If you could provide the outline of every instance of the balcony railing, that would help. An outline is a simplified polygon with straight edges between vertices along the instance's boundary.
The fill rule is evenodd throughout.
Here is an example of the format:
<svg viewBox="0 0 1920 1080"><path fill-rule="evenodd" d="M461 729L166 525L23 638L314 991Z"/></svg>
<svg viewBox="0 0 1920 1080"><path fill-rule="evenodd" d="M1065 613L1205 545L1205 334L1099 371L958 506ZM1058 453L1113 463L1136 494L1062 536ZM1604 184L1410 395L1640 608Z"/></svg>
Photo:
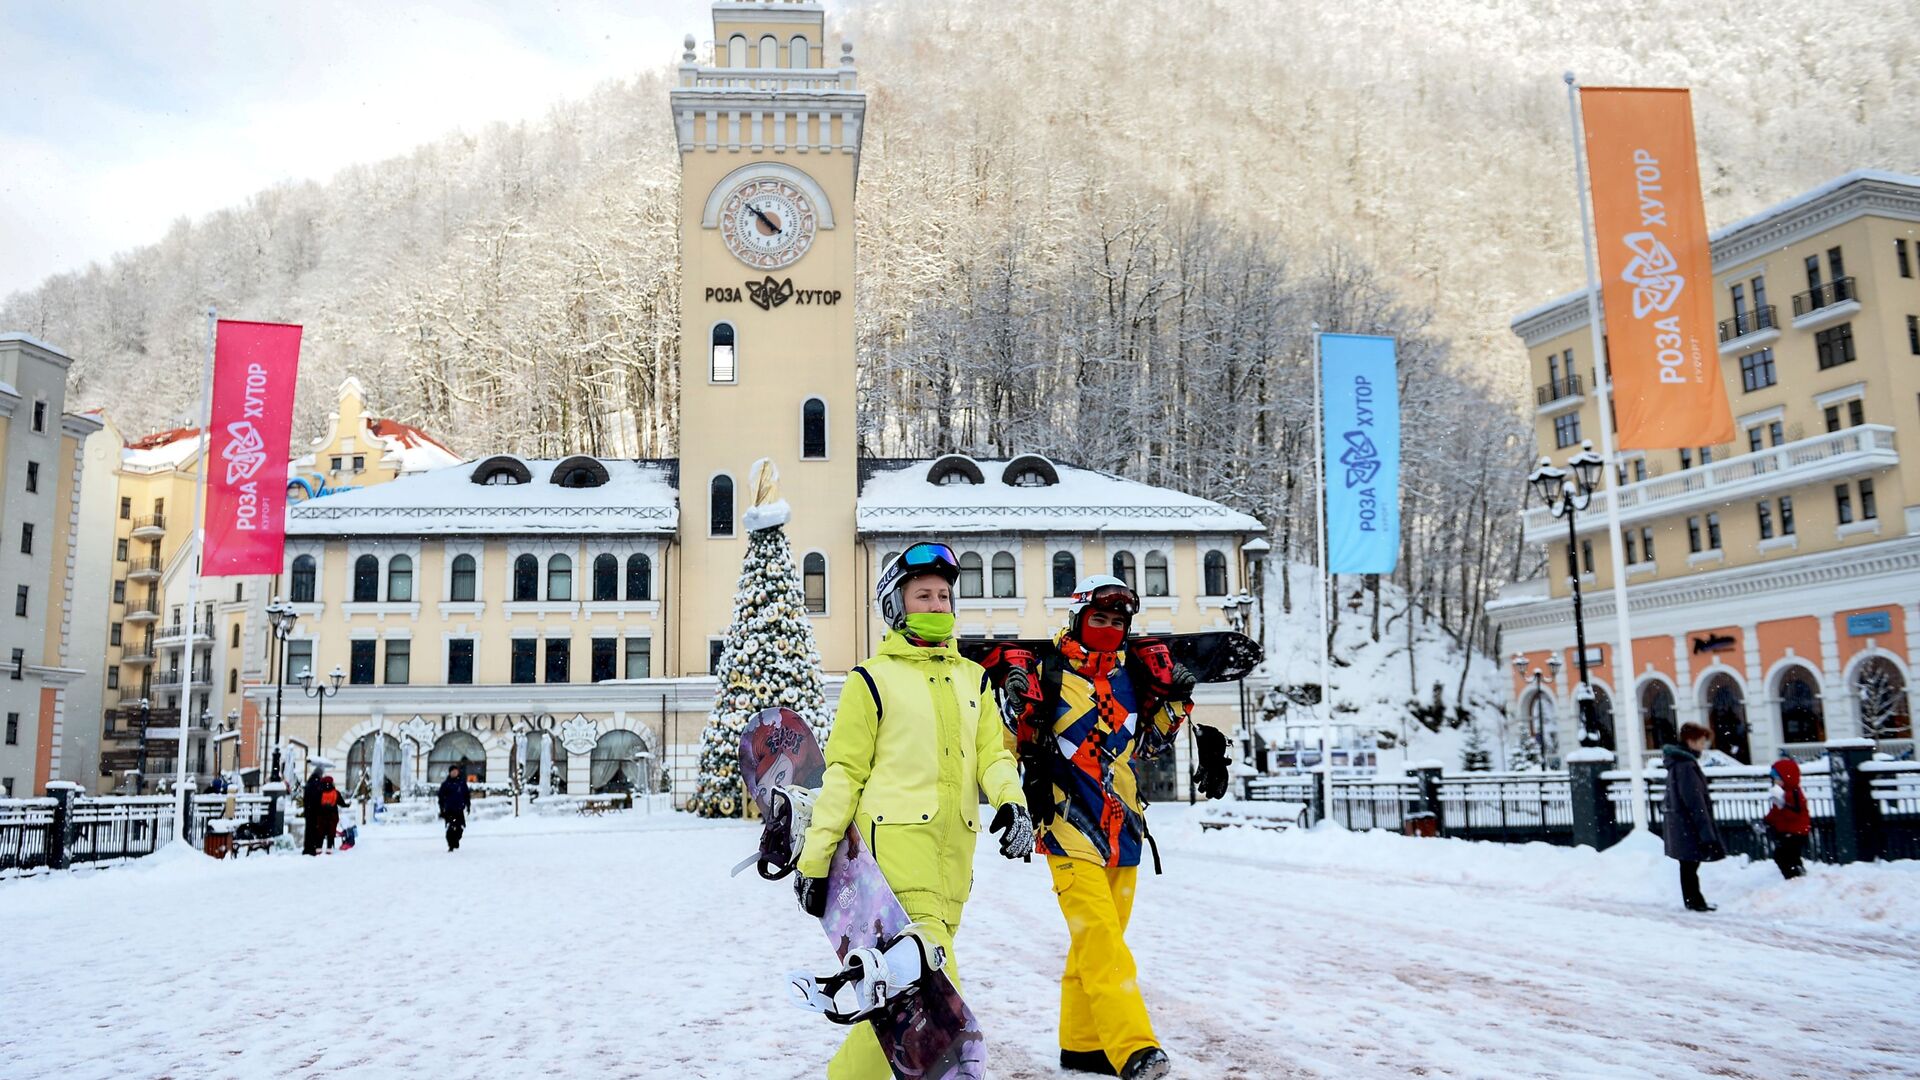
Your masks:
<svg viewBox="0 0 1920 1080"><path fill-rule="evenodd" d="M127 573L129 578L133 580L142 580L160 575L164 570L164 564L160 558L155 556L143 559L135 558L129 564Z"/></svg>
<svg viewBox="0 0 1920 1080"><path fill-rule="evenodd" d="M1582 377L1575 372L1557 380L1552 380L1537 387L1536 394L1537 404L1542 407L1561 400L1581 396L1585 390Z"/></svg>
<svg viewBox="0 0 1920 1080"><path fill-rule="evenodd" d="M1777 328L1775 305L1764 305L1754 309L1737 313L1733 318L1718 322L1719 341L1723 343L1764 330Z"/></svg>
<svg viewBox="0 0 1920 1080"><path fill-rule="evenodd" d="M1848 276L1827 283L1794 296L1792 301L1794 314L1796 318L1825 307L1856 299L1853 277Z"/></svg>
<svg viewBox="0 0 1920 1080"><path fill-rule="evenodd" d="M156 629L155 640L160 646L179 645L188 631L184 624L176 622ZM193 629L193 635L196 642L210 641L212 637L210 629L206 624L198 624Z"/></svg>
<svg viewBox="0 0 1920 1080"><path fill-rule="evenodd" d="M1606 529L1606 501L1617 493L1622 523L1634 523L1706 507L1718 508L1738 500L1886 468L1898 465L1894 429L1884 425L1863 425L1728 458L1608 491L1596 492L1589 509L1580 513L1575 524L1579 532L1597 532ZM1525 539L1531 543L1564 538L1565 526L1544 507L1529 508L1524 517Z"/></svg>
<svg viewBox="0 0 1920 1080"><path fill-rule="evenodd" d="M159 532L164 532L166 528L166 520L164 515L157 514L152 516L135 519L132 525L132 531L136 534Z"/></svg>

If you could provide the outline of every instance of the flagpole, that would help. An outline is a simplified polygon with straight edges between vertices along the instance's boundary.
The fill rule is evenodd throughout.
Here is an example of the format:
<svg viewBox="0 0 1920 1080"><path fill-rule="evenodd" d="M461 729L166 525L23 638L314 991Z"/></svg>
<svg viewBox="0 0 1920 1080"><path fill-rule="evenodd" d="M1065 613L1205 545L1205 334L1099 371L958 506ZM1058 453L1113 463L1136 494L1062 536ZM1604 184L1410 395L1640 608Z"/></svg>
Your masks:
<svg viewBox="0 0 1920 1080"><path fill-rule="evenodd" d="M1324 408L1321 373L1322 357L1322 333L1316 322L1313 326L1314 452L1320 631L1318 635L1321 651L1321 694L1320 763L1324 814L1330 819L1333 814L1333 776L1331 764L1331 713L1333 705L1330 672L1330 630L1331 576L1328 572L1326 513L1327 506L1323 446Z"/></svg>
<svg viewBox="0 0 1920 1080"><path fill-rule="evenodd" d="M213 467L211 457L210 402L215 346L216 312L211 305L207 310L206 350L199 403L198 424L201 430L200 462L193 485L193 507L189 523L188 546L193 555L185 596L186 620L183 646L184 660L180 686L181 690L175 784L175 841L185 841L191 805L186 794L186 770L189 725L193 717L192 681L195 669L196 651L195 635L198 587L203 569L204 533L202 526L203 495L208 470ZM208 676L212 678L210 657Z"/></svg>
<svg viewBox="0 0 1920 1080"><path fill-rule="evenodd" d="M1648 828L1640 708L1634 685L1634 661L1619 509L1620 472L1614 446L1611 375L1601 327L1601 301L1593 225L1590 216L1587 169L1578 104L1578 84L1571 70L1562 76L1566 84L1576 168L1576 184L1583 235L1589 322L1595 366L1598 420L1605 463L1606 513L1616 630L1613 712L1616 740L1625 727L1626 766L1630 776L1630 802L1634 831Z"/></svg>

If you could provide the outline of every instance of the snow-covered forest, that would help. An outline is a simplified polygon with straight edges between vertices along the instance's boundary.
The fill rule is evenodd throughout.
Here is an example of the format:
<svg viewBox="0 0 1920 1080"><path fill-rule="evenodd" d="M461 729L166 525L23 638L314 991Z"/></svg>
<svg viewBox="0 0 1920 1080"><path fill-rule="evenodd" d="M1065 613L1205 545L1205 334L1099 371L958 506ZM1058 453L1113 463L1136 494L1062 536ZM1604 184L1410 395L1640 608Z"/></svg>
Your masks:
<svg viewBox="0 0 1920 1080"><path fill-rule="evenodd" d="M871 107L860 191L859 352L863 449L872 454L1034 450L1218 499L1268 521L1284 558L1309 554L1309 327L1399 333L1407 433L1405 585L1471 648L1481 606L1501 581L1526 572L1512 511L1527 463L1523 353L1504 328L1511 313L1581 282L1562 69L1591 83L1692 84L1710 220L1721 224L1853 167L1911 168L1920 158L1920 129L1908 120L1920 77L1909 51L1920 21L1904 0L1861 0L1846 10L1671 0L1626 7L1597 0L1454 0L1422 7L1273 0L1146 0L1102 13L1052 0L872 0L834 5L839 32L853 40ZM161 426L187 410L208 303L230 316L303 322L302 428L317 426L347 373L373 386L381 412L429 427L464 453L672 455L679 193L664 79L676 42L633 42L635 56L659 64L529 124L455 134L403 157L261 192L244 205L177 225L153 244L7 299L0 320L73 351L76 402L107 407L128 431Z"/></svg>

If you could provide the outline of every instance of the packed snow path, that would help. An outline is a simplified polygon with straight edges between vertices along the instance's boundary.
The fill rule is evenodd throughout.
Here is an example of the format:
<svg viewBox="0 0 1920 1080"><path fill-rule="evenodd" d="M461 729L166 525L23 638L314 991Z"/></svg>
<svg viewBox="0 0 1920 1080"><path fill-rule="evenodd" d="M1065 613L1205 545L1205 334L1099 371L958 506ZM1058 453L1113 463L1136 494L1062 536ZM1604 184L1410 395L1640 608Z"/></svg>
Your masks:
<svg viewBox="0 0 1920 1080"><path fill-rule="evenodd" d="M0 1071L10 1078L259 1077L802 1077L819 1075L841 1032L781 1000L783 972L828 963L825 941L795 910L788 885L726 875L756 836L748 826L633 813L602 821L536 817L475 823L454 855L426 825L373 828L356 851L316 859L282 856L218 864L184 852L134 867L0 883L0 918L10 942L0 973ZM1920 1067L1913 1025L1920 975L1912 902L1920 876L1914 867L1819 868L1807 882L1780 883L1770 867L1709 867L1707 892L1728 906L1715 916L1689 916L1661 892L1669 866L1650 855L1503 849L1381 836L1201 833L1181 807L1155 810L1168 873L1143 876L1131 933L1157 1029L1183 1077L1747 1077L1916 1076ZM1065 934L1040 866L1005 863L982 844L976 893L957 943L963 983L991 1038L996 1077L1058 1077L1053 1026Z"/></svg>

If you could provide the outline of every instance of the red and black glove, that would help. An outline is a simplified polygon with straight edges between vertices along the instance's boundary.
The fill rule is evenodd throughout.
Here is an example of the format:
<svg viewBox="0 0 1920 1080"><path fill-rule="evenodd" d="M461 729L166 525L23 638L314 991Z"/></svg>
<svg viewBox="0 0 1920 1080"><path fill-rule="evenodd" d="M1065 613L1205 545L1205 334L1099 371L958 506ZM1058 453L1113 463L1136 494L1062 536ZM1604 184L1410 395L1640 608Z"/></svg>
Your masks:
<svg viewBox="0 0 1920 1080"><path fill-rule="evenodd" d="M1147 673L1150 685L1145 688L1148 696L1157 701L1191 703L1195 681L1191 671L1174 659L1167 644L1157 638L1138 638L1131 644L1131 652Z"/></svg>
<svg viewBox="0 0 1920 1080"><path fill-rule="evenodd" d="M1037 715L1044 696L1037 679L1037 657L1030 649L1003 644L994 648L982 662L989 678L999 690L1002 719L1007 728L1022 745L1037 739Z"/></svg>

